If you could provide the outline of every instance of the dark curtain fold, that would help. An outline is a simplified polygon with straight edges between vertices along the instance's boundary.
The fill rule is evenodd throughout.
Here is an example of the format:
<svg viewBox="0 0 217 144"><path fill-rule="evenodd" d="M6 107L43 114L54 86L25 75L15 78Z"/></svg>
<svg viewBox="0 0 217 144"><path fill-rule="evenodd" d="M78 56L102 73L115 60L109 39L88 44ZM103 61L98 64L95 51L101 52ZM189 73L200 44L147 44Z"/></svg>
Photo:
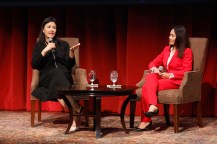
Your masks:
<svg viewBox="0 0 217 144"><path fill-rule="evenodd" d="M179 24L185 25L190 36L195 37L205 37L209 38L208 54L204 73L202 91L202 103L203 115L208 116L217 116L217 44L217 27L216 29L217 19L216 10L217 6L213 5L189 5L187 6L181 5L117 5L86 5L78 6L48 6L40 7L36 6L26 7L0 7L0 55L1 59L0 66L0 74L1 78L0 89L0 110L30 110L30 86L32 73L31 64L31 59L33 48L39 33L41 23L43 19L49 16L55 17L58 21L59 37L78 37L81 43L80 50L80 67L87 69L87 73L92 69L96 71L97 77L97 81L101 84L111 84L109 77L110 71L116 69L119 73L119 77L118 84L134 85L139 82L145 69L150 61L160 53L164 46L168 44L168 39L169 33L172 27ZM112 97L102 99L102 110L116 112L120 110L120 106L125 98ZM47 102L43 104L43 111L61 111L62 107L58 103L52 102ZM195 115L195 107L191 104L187 104L182 106L180 111L182 115ZM137 103L137 114L139 115L141 111L140 103ZM162 115L162 105L158 105L160 109Z"/></svg>
<svg viewBox="0 0 217 144"><path fill-rule="evenodd" d="M26 18L26 10L17 8L5 7L6 8L1 8L0 13L0 17L1 21L0 26L0 55L1 59L0 66L0 73L1 77L0 90L1 88L0 94L1 98L0 103L0 109L11 110L17 110L26 108L25 101L26 97L25 93L26 89L26 78L27 80L26 73L26 51L27 47L26 43L27 43L25 35L27 34L26 27L27 23Z"/></svg>

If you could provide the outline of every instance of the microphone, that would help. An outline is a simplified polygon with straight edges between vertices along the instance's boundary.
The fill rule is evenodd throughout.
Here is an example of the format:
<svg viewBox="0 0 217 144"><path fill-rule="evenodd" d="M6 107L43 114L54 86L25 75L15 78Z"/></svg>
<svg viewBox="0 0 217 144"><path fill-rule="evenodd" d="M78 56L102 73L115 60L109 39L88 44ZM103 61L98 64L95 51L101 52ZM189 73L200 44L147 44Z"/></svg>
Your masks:
<svg viewBox="0 0 217 144"><path fill-rule="evenodd" d="M163 66L159 66L158 69L160 72L163 72Z"/></svg>
<svg viewBox="0 0 217 144"><path fill-rule="evenodd" d="M50 43L54 43L54 42L52 38L48 38L48 42ZM50 50L53 52L55 52L55 49L53 48Z"/></svg>
<svg viewBox="0 0 217 144"><path fill-rule="evenodd" d="M51 48L52 53L54 60L55 66L57 69L56 58L54 54L55 50L54 48ZM48 38L48 42L50 43L54 43L53 39L52 38Z"/></svg>
<svg viewBox="0 0 217 144"><path fill-rule="evenodd" d="M49 43L53 43L53 39L52 38L48 38L48 41Z"/></svg>

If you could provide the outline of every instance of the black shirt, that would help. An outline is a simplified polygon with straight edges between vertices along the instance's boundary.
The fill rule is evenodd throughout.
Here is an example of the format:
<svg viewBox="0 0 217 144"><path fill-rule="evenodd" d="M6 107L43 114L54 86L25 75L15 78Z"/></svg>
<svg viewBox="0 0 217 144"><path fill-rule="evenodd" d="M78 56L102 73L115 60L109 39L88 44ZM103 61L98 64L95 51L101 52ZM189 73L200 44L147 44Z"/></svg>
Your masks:
<svg viewBox="0 0 217 144"><path fill-rule="evenodd" d="M55 43L56 48L54 49L53 54L51 50L47 52L45 56L43 57L41 53L44 48L46 47L46 43L44 42L37 42L34 48L32 58L32 68L34 69L38 69L40 72L40 76L44 74L45 74L51 70L56 68L55 63L56 63L58 68L64 73L69 81L73 80L72 79L71 74L71 69L75 64L75 58L73 58L73 59L69 57L69 49L70 47L68 43L64 41L60 40L56 40ZM54 54L55 56L55 60L53 55Z"/></svg>

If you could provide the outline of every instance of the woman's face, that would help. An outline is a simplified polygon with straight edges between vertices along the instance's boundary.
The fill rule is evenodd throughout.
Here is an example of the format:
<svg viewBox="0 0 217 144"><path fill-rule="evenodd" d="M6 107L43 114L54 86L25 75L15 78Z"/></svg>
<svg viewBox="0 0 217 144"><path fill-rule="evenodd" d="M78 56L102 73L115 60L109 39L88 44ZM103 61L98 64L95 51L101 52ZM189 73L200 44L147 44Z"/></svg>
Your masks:
<svg viewBox="0 0 217 144"><path fill-rule="evenodd" d="M174 45L175 44L176 36L174 29L172 29L169 36L169 45Z"/></svg>
<svg viewBox="0 0 217 144"><path fill-rule="evenodd" d="M43 29L43 33L45 34L46 41L48 38L54 38L54 37L56 33L56 24L54 22L50 22L46 24Z"/></svg>

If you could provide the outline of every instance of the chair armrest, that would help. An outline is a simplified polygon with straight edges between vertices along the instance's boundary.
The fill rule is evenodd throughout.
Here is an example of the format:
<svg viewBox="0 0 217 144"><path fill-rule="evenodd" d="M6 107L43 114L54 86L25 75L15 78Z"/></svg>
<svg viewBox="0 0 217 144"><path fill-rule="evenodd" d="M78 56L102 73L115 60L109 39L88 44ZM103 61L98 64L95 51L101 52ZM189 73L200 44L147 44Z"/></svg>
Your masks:
<svg viewBox="0 0 217 144"><path fill-rule="evenodd" d="M139 80L141 81L137 83L136 86L140 88L144 85L145 81L145 78L148 73L150 73L150 71L148 70L144 70L144 72L141 80Z"/></svg>
<svg viewBox="0 0 217 144"><path fill-rule="evenodd" d="M184 76L181 84L179 89L184 89L184 88L189 86L193 87L191 86L201 85L201 80L202 80L200 71L198 70L194 71L189 71L184 73Z"/></svg>
<svg viewBox="0 0 217 144"><path fill-rule="evenodd" d="M202 78L201 71L197 70L198 71L189 71L184 73L184 76L181 84L179 88L179 89L182 93L184 97L185 100L185 98L188 99L195 99L200 100L201 94Z"/></svg>
<svg viewBox="0 0 217 144"><path fill-rule="evenodd" d="M36 87L37 89L37 87L39 83L39 71L37 69L33 69L32 74L31 88L31 93Z"/></svg>
<svg viewBox="0 0 217 144"><path fill-rule="evenodd" d="M80 68L76 68L75 70L74 83L77 84L88 84L87 78L86 69Z"/></svg>

